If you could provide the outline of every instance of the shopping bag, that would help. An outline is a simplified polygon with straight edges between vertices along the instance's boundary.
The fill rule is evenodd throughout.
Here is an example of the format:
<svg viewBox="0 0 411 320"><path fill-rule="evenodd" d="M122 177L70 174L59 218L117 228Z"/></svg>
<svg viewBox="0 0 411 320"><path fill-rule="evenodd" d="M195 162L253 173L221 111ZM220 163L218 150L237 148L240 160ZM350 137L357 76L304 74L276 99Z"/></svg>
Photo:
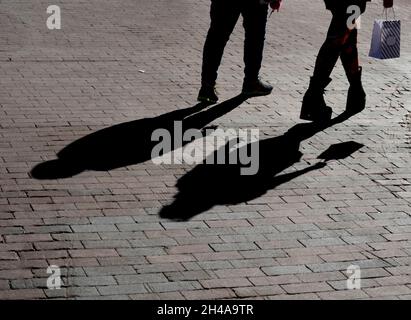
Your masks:
<svg viewBox="0 0 411 320"><path fill-rule="evenodd" d="M381 59L391 59L400 57L401 39L401 20L385 20L381 19L379 20L375 20L374 25L371 46L369 56L374 58Z"/></svg>

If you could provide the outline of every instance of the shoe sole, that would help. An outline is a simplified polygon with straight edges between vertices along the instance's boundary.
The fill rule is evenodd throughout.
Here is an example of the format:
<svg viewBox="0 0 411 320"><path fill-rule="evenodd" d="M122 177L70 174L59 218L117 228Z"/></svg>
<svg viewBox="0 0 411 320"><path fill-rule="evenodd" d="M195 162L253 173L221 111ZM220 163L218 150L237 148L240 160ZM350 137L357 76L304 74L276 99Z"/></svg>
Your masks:
<svg viewBox="0 0 411 320"><path fill-rule="evenodd" d="M218 102L218 100L214 100L206 97L198 97L197 100L199 102L214 104Z"/></svg>
<svg viewBox="0 0 411 320"><path fill-rule="evenodd" d="M320 117L315 117L311 115L303 114L305 113L300 113L300 119L303 120L315 122L327 122L331 120L332 118L332 109L328 110L328 114Z"/></svg>
<svg viewBox="0 0 411 320"><path fill-rule="evenodd" d="M242 93L241 94L245 96L251 97L262 96L266 96L271 94L273 90L272 90L268 92L252 92L242 91Z"/></svg>

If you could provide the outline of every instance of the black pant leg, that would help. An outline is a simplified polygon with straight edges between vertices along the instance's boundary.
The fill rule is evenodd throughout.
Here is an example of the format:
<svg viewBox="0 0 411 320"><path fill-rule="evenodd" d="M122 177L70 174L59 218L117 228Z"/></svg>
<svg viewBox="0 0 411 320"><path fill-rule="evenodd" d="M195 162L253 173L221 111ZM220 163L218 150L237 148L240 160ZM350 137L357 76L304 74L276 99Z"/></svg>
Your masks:
<svg viewBox="0 0 411 320"><path fill-rule="evenodd" d="M247 79L253 80L257 78L261 67L263 57L266 29L268 10L268 5L260 0L244 0L242 9L243 23L245 31L244 57L245 69L244 71L246 80Z"/></svg>
<svg viewBox="0 0 411 320"><path fill-rule="evenodd" d="M212 0L210 13L211 23L204 47L203 55L202 76L202 85L208 85L212 86L215 85L218 73L218 69L220 65L226 44L240 16L240 8L239 1L231 0Z"/></svg>

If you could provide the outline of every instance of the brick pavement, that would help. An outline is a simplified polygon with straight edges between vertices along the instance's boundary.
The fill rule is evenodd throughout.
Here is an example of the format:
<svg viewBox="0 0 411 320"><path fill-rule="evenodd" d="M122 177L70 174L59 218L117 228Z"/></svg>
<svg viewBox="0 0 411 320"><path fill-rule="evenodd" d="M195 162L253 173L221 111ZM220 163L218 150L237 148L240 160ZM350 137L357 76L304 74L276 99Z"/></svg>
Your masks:
<svg viewBox="0 0 411 320"><path fill-rule="evenodd" d="M195 168L189 165L155 165L144 154L138 129L128 131L126 149L116 148L116 141L100 145L98 154L103 164L89 163L88 169L66 179L37 180L30 177L29 171L38 163L55 159L58 152L72 142L98 130L138 119L150 118L194 106L198 88L201 51L208 23L208 1L176 0L172 1L124 0L59 1L62 11L62 30L46 30L46 11L49 1L3 0L0 4L0 163L0 298L184 299L247 298L274 299L409 299L411 295L411 248L410 89L410 25L403 24L403 56L401 60L377 61L366 57L373 20L381 11L375 0L364 17L360 41L368 106L363 113L327 129L301 143L302 160L284 171L289 172L304 168L333 143L355 141L365 146L350 158L331 162L324 168L307 173L242 203L218 204L186 221L173 221L159 217L160 209L172 203L178 192L177 180ZM275 86L275 93L268 97L252 99L205 125L223 128L259 128L263 139L279 136L297 123L300 102L312 69L315 55L324 35L328 18L321 1L287 0L280 15L275 14L269 22L263 76ZM235 96L241 88L242 44L243 34L239 23L229 43L220 73L219 88L223 101ZM339 65L326 97L337 113L342 113L347 84ZM61 266L64 286L60 291L46 288L47 267L53 264ZM352 264L362 267L362 290L346 290L346 270ZM104 159L114 152L120 157L131 156L124 164L106 169ZM411 12L406 0L396 0L398 13L404 22L410 20ZM143 152L140 158L131 152Z"/></svg>

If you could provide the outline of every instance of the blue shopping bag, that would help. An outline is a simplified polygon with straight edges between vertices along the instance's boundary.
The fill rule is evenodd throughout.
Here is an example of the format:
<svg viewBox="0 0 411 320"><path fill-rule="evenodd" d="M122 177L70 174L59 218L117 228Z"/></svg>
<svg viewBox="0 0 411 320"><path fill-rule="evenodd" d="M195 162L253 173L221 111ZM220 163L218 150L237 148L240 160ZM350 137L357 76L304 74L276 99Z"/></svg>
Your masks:
<svg viewBox="0 0 411 320"><path fill-rule="evenodd" d="M389 20L381 19L379 20L375 20L374 25L371 47L369 55L371 57L379 59L391 59L400 57L401 45L401 20Z"/></svg>

